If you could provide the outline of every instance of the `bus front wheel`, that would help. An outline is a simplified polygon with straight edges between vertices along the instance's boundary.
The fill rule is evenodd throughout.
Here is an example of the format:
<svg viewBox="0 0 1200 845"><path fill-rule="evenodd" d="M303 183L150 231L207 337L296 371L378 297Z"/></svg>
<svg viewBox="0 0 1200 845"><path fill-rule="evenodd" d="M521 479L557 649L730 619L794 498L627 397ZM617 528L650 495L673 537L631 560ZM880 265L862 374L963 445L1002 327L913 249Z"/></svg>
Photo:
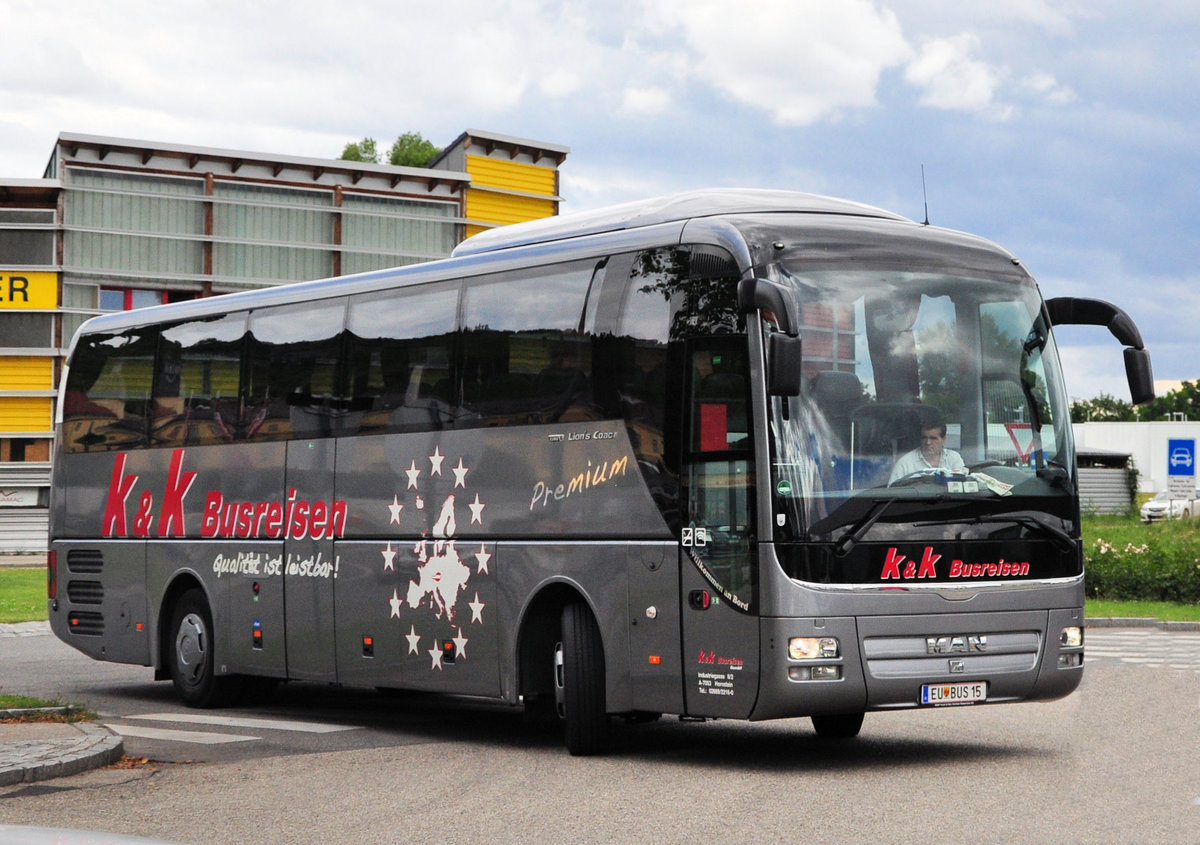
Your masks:
<svg viewBox="0 0 1200 845"><path fill-rule="evenodd" d="M214 669L213 629L212 616L205 594L197 587L183 593L174 606L168 631L171 637L167 653L171 677L176 694L186 705L202 708L217 707L230 703L236 696L240 687L240 678L233 676L217 676Z"/></svg>
<svg viewBox="0 0 1200 845"><path fill-rule="evenodd" d="M568 751L576 756L600 753L606 747L609 735L609 719L606 710L605 671L603 647L599 631L593 616L585 605L579 602L566 605L562 613L562 638L555 650L555 693L559 714L565 723L565 737Z"/></svg>
<svg viewBox="0 0 1200 845"><path fill-rule="evenodd" d="M865 715L861 713L819 715L814 715L810 717L818 736L828 739L847 739L855 737L859 734Z"/></svg>

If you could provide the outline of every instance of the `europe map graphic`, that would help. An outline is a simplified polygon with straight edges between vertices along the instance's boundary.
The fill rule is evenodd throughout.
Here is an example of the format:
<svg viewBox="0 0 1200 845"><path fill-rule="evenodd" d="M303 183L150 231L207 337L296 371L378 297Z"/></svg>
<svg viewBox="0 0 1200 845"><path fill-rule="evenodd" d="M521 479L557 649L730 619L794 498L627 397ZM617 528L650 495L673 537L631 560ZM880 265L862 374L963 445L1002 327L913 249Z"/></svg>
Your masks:
<svg viewBox="0 0 1200 845"><path fill-rule="evenodd" d="M436 445L427 470L414 459L404 474L407 478L404 494L396 493L388 506L389 523L397 532L412 534L415 523L421 524L420 537L410 549L417 562L417 580L408 580L406 587L398 580L389 599L390 617L409 624L405 636L408 654L426 653L430 659L430 671L443 670L444 654L438 633L450 629L454 661L466 659L471 626L484 624L485 603L480 600L478 590L470 600L462 601L470 592L470 581L473 575L489 574L490 553L482 542L478 551L466 555L474 558L473 565L464 562L455 538L458 526L460 489L463 500L468 494L467 477L470 470L460 456L456 465L450 468L454 480L450 491L436 507L431 507L424 492L431 486L444 488L445 484L432 479L443 478L444 457ZM381 551L383 572L396 572L396 557L404 552L405 544L389 542ZM469 523L482 526L485 506L476 492L473 501L466 503L464 517L469 513ZM431 526L428 521L434 511L437 515ZM430 626L440 629L430 633Z"/></svg>

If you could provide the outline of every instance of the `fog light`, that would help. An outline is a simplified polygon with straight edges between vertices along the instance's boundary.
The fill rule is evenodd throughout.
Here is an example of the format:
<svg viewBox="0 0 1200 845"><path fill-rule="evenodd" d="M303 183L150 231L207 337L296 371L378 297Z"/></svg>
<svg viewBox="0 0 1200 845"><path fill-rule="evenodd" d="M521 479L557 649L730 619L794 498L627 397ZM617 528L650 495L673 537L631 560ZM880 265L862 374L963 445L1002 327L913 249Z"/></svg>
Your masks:
<svg viewBox="0 0 1200 845"><path fill-rule="evenodd" d="M1058 663L1059 668L1072 668L1081 666L1083 661L1083 654L1078 652L1072 653L1059 654Z"/></svg>
<svg viewBox="0 0 1200 845"><path fill-rule="evenodd" d="M1083 644L1083 630L1081 627L1073 626L1062 629L1060 636L1060 644L1065 647L1081 647Z"/></svg>
<svg viewBox="0 0 1200 845"><path fill-rule="evenodd" d="M801 660L825 658L835 658L839 656L840 649L838 639L830 637L794 637L789 640L789 657L794 660Z"/></svg>
<svg viewBox="0 0 1200 845"><path fill-rule="evenodd" d="M839 680L841 677L841 666L818 666L812 667L812 680Z"/></svg>

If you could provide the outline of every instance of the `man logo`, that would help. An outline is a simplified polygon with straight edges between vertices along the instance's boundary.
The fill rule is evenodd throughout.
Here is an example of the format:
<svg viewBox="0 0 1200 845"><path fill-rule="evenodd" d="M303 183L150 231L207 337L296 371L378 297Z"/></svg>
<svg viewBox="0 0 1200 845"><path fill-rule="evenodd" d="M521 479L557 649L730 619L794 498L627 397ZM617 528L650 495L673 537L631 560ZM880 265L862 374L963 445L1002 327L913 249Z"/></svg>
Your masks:
<svg viewBox="0 0 1200 845"><path fill-rule="evenodd" d="M987 635L958 635L954 636L926 637L927 654L933 655L986 652L987 648Z"/></svg>

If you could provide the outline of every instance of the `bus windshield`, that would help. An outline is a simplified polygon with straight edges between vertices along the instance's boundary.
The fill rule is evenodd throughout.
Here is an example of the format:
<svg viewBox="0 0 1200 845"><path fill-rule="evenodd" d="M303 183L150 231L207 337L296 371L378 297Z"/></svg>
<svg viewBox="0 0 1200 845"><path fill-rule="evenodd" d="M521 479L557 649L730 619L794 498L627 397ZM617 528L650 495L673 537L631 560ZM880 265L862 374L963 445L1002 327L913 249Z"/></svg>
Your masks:
<svg viewBox="0 0 1200 845"><path fill-rule="evenodd" d="M955 270L841 266L810 269L799 259L775 265L771 277L793 289L800 307L804 382L800 396L773 399L771 420L777 540L853 542L870 538L873 524L924 523L928 526L970 522L985 524L989 515L1009 514L1008 522L1036 524L1040 531L1067 536L1073 519L1074 463L1069 414L1054 342L1043 315L1040 296L1031 280L996 279Z"/></svg>

